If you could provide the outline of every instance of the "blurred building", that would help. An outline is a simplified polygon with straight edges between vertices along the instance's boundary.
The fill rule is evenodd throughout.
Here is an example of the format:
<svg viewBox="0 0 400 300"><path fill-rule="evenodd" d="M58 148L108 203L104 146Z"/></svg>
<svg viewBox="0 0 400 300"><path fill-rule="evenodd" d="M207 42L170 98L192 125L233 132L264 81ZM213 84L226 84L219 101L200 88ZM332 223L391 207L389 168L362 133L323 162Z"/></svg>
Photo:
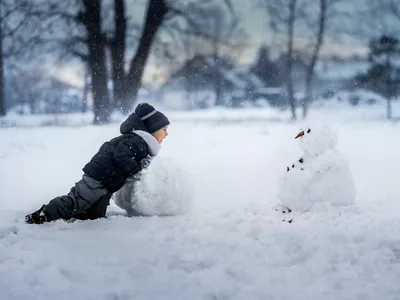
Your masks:
<svg viewBox="0 0 400 300"><path fill-rule="evenodd" d="M180 103L189 108L201 108L214 106L216 99L216 90L218 89L221 96L221 104L227 106L239 106L242 101L251 98L251 94L253 90L263 87L264 83L253 73L247 68L240 66L232 61L221 57L216 59L212 56L196 55L170 76L160 90L160 94L164 102L173 101L185 101L188 103ZM183 97L187 100L182 99L177 100L178 97Z"/></svg>

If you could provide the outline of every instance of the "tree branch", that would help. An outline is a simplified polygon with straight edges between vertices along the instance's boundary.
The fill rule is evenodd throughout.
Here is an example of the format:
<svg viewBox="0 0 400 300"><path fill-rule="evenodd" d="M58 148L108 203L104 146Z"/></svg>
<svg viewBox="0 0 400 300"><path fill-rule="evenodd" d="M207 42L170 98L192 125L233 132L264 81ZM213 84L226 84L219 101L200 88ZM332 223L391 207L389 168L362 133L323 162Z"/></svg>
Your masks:
<svg viewBox="0 0 400 300"><path fill-rule="evenodd" d="M394 1L391 1L389 4L390 9L393 14L396 18L400 20L400 12L399 5L394 3Z"/></svg>

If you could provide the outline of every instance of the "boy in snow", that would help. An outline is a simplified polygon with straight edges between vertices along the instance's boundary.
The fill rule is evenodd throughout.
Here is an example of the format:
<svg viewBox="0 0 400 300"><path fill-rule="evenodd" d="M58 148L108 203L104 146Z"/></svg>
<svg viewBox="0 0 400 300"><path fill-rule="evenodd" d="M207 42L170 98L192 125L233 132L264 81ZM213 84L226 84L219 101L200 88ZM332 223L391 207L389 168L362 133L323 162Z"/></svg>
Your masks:
<svg viewBox="0 0 400 300"><path fill-rule="evenodd" d="M160 150L162 141L168 134L167 130L170 123L166 116L147 103L139 103L135 110L120 126L120 135L103 144L98 151L84 167L82 179L75 184L67 195L61 196L55 198L35 212L24 217L28 224L40 224L60 219L68 220L74 218L82 220L104 218L112 194L120 189L128 179L132 177L148 166L151 158L157 156Z"/></svg>

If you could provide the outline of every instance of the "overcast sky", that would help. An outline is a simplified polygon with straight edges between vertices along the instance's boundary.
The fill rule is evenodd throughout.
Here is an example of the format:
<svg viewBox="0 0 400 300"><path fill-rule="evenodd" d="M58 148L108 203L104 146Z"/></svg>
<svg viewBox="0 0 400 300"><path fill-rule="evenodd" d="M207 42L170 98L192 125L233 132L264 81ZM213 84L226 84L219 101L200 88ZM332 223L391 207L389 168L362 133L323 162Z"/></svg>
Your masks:
<svg viewBox="0 0 400 300"><path fill-rule="evenodd" d="M363 12L372 7L391 0L328 0L337 2L335 9L347 13L350 17L345 19L331 18L327 28L327 37L321 50L323 56L336 55L344 57L349 57L356 54L362 56L367 55L369 38L382 32L397 32L397 28L400 24L399 20L393 20L393 17L381 16L377 13L376 17L366 14L364 17ZM279 40L279 36L273 35L269 27L269 21L266 13L266 9L258 5L264 0L231 0L235 10L238 14L242 25L249 36L249 43L251 46L244 52L240 58L240 62L247 64L253 62L256 56L258 48L261 44L270 45ZM134 23L143 25L143 21L147 0L127 0L127 13ZM145 82L154 82L156 76L163 77L167 74L151 61L146 68L144 79ZM304 48L305 40L301 36L301 31L297 29L296 36L295 46ZM318 10L318 0L298 0L301 1L309 1L315 4L315 13L317 16ZM345 34L337 34L338 30L340 32L346 31L353 32L351 35ZM107 17L110 18L110 12L106 10ZM224 0L209 0L209 2L214 1L221 1L222 4ZM284 0L268 0L271 1L286 1ZM168 0L173 4L175 0ZM182 3L183 0L176 0Z"/></svg>

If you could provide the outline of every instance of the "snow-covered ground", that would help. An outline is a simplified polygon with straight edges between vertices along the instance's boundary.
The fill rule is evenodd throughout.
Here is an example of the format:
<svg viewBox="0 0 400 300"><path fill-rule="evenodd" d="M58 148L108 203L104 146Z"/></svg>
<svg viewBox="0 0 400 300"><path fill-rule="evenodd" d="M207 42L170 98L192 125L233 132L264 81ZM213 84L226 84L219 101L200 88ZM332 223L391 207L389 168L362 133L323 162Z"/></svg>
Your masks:
<svg viewBox="0 0 400 300"><path fill-rule="evenodd" d="M278 114L269 110L217 110L186 113L170 112L170 134L164 143L159 159L168 159L183 169L194 188L194 207L189 214L179 216L127 218L114 203L110 206L108 219L69 223L62 221L41 225L24 225L23 217L54 197L66 193L81 176L81 169L104 141L118 134L118 123L99 127L87 125L86 119L72 122L72 127L35 127L37 120L31 119L21 127L24 119L14 119L16 127L0 128L0 299L41 299L297 299L398 299L400 292L400 204L399 200L400 188L400 124L384 121L384 110L368 108L364 109L340 108L328 112L314 111L307 122L310 126L324 122L336 130L339 138L338 148L348 159L357 190L355 206L333 209L328 207L315 211L294 215L293 223L282 222L282 216L273 209L277 203L278 183L288 163L301 152L293 138L304 124L300 122L287 122L287 113Z"/></svg>

